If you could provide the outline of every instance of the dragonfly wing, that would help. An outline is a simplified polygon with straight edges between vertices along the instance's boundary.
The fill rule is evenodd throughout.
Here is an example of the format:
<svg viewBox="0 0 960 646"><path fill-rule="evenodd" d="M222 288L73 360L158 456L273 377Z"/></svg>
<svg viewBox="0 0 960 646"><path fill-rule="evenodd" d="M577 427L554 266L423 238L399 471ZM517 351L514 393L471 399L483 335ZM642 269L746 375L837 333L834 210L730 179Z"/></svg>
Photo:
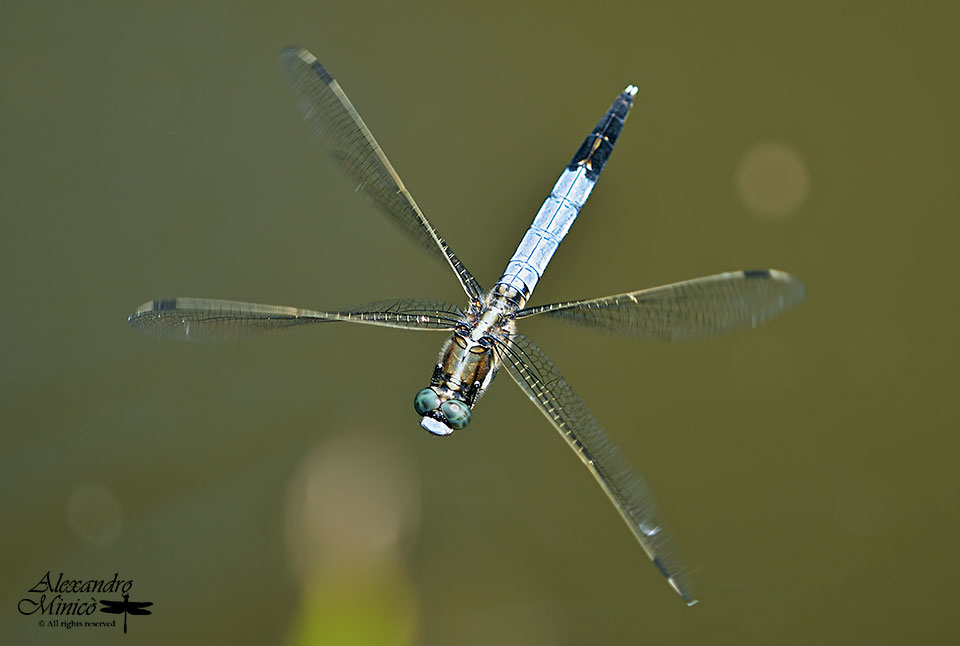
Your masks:
<svg viewBox="0 0 960 646"><path fill-rule="evenodd" d="M391 164L352 104L335 79L315 57L304 49L289 45L279 55L292 85L295 101L306 121L331 154L357 183L357 190L362 193L419 246L447 262L457 276L466 294L473 299L482 298L483 290L422 213Z"/></svg>
<svg viewBox="0 0 960 646"><path fill-rule="evenodd" d="M647 484L632 468L579 397L542 350L522 335L512 335L509 341L497 345L498 356L513 379L548 419L589 470L603 489L646 553L674 589L689 606L696 603L681 573L681 569L668 550L666 534L657 520L655 502Z"/></svg>
<svg viewBox="0 0 960 646"><path fill-rule="evenodd" d="M328 322L351 322L408 329L431 330L451 330L463 314L457 306L439 301L412 299L385 301L362 305L343 311L325 312L281 306L212 299L186 298L173 298L147 302L138 308L129 318L130 325L141 331L156 336L192 341L231 341L266 332L303 325Z"/></svg>
<svg viewBox="0 0 960 646"><path fill-rule="evenodd" d="M589 300L558 303L520 310L516 318L542 314L559 319L630 336L678 341L711 337L741 327L755 327L802 301L805 295L805 286L798 280L785 272L770 269L729 272L649 289Z"/></svg>
<svg viewBox="0 0 960 646"><path fill-rule="evenodd" d="M122 614L126 612L126 610L124 607L110 606L105 606L100 608L100 612L112 614ZM107 602L101 601L102 604ZM122 603L121 601L117 603Z"/></svg>

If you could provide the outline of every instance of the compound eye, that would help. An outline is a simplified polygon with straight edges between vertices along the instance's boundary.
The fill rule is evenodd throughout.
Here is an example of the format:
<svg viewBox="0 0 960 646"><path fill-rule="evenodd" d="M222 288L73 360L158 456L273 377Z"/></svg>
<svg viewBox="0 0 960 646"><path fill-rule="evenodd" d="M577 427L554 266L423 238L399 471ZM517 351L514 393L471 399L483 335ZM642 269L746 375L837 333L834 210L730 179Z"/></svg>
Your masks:
<svg viewBox="0 0 960 646"><path fill-rule="evenodd" d="M469 424L471 417L471 411L467 405L457 400L447 400L441 405L440 409L446 420L447 426L453 429L458 430L462 429Z"/></svg>
<svg viewBox="0 0 960 646"><path fill-rule="evenodd" d="M429 412L437 409L440 405L440 399L436 392L430 388L424 388L416 394L414 401L414 407L416 412L421 416L425 415Z"/></svg>

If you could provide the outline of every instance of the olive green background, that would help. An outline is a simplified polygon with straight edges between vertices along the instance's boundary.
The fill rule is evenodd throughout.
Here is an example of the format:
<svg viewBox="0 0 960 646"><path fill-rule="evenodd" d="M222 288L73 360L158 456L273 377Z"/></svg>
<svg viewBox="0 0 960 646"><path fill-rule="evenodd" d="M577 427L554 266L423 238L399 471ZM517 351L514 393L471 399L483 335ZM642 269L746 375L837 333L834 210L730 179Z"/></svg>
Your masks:
<svg viewBox="0 0 960 646"><path fill-rule="evenodd" d="M0 641L7 644L196 643L275 644L956 644L958 443L955 407L958 111L956 4L903 2L711 3L345 3L301 2L9 2L0 7L0 334ZM631 341L543 320L521 326L548 353L651 485L702 603L689 610L665 585L585 469L505 375L477 406L471 427L444 441L419 430L411 398L426 382L444 336L342 325L287 332L231 345L188 345L139 336L124 320L140 302L166 296L204 296L330 309L402 295L463 300L453 277L403 239L356 195L300 121L275 55L290 41L308 47L337 76L426 213L483 284L492 284L569 157L624 84L639 85L638 100L603 178L537 289L533 303L598 296L740 268L776 267L806 282L807 302L761 329L682 346ZM129 617L128 629L42 627L16 608L46 571L73 579L132 578L131 601L153 601L151 617ZM785 217L758 216L738 191L738 166L754 146L773 140L796 152L809 181Z"/></svg>

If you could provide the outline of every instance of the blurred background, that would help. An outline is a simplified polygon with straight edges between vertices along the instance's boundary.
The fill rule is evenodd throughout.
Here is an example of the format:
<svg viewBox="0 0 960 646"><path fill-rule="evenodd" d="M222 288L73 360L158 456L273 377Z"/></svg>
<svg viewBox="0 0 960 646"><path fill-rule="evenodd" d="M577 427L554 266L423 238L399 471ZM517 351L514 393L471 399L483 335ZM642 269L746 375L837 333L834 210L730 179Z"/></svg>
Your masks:
<svg viewBox="0 0 960 646"><path fill-rule="evenodd" d="M951 2L667 3L338 3L318 2L20 2L0 6L0 288L4 310L0 354L0 643L102 644L124 639L121 628L53 628L17 608L42 578L133 580L129 600L153 602L151 617L128 616L128 643L341 644L849 644L956 643L958 492L953 299L958 200L957 7ZM666 586L586 470L509 378L499 379L475 410L471 427L443 441L418 426L411 399L429 377L444 335L347 326L297 330L230 345L188 345L141 336L125 320L144 300L197 295L330 310L400 296L464 300L452 275L420 253L360 199L301 122L276 55L289 42L309 48L338 78L428 216L484 285L494 282L569 157L626 83L640 86L637 102L604 177L538 287L532 304L605 295L741 268L775 267L806 282L807 302L761 329L690 345L639 343L535 319L522 329L544 348L652 487L702 603L689 610Z"/></svg>

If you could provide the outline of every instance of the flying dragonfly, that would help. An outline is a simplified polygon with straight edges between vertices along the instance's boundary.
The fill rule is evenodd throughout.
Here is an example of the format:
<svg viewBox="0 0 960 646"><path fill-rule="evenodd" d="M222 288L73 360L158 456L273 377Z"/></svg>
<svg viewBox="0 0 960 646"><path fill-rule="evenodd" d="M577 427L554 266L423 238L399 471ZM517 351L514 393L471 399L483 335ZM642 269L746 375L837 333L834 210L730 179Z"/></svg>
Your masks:
<svg viewBox="0 0 960 646"><path fill-rule="evenodd" d="M681 568L672 556L649 488L610 440L599 422L541 349L517 330L517 321L538 315L634 337L676 341L710 337L738 328L756 326L804 299L804 285L787 273L771 269L736 271L600 298L526 307L537 282L593 189L619 137L638 88L627 85L579 147L541 207L498 281L488 290L483 289L420 210L372 134L334 77L306 50L290 45L279 54L304 120L356 184L358 190L413 241L449 267L468 299L465 307L435 300L403 299L371 303L333 312L203 298L172 298L146 302L128 318L133 327L153 335L193 341L232 340L270 331L327 322L349 322L406 329L449 332L427 386L416 393L413 404L423 429L436 436L448 436L470 424L473 408L502 368L540 410L593 475L656 567L689 606L696 602Z"/></svg>

